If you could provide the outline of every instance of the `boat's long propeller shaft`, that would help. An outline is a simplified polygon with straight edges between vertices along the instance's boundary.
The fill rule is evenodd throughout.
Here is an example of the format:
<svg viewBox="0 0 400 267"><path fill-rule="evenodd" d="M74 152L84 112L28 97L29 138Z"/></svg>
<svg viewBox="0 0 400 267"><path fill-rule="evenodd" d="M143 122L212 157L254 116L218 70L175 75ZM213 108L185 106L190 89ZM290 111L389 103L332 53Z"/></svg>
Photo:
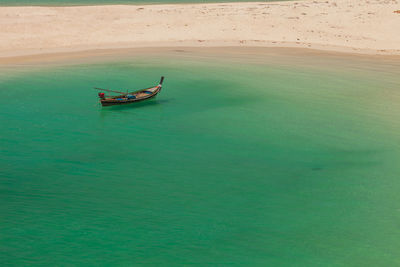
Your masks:
<svg viewBox="0 0 400 267"><path fill-rule="evenodd" d="M99 90L103 90L104 91L117 93L122 94L126 94L126 92L114 91L114 90L99 88L95 87L94 89Z"/></svg>
<svg viewBox="0 0 400 267"><path fill-rule="evenodd" d="M99 90L110 92L112 92L117 93L122 95L133 94L138 92L143 91L147 89L154 88L152 87L144 89L142 89L132 92L123 92L107 89L100 88L94 87L94 89ZM159 86L161 87L162 84L164 80L164 76L162 76L160 80Z"/></svg>

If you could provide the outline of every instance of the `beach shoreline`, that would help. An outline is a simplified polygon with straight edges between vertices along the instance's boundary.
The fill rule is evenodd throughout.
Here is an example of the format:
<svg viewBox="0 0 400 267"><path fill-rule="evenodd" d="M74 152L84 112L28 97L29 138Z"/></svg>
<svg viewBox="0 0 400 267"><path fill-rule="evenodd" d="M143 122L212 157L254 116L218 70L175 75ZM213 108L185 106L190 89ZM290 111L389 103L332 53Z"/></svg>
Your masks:
<svg viewBox="0 0 400 267"><path fill-rule="evenodd" d="M128 49L132 48L193 47L199 48L226 47L300 48L354 54L399 56L400 52L400 28L395 26L400 24L400 14L393 12L400 9L400 2L379 0L372 1L360 0L354 5L345 0L327 1L261 2L191 4L135 5L116 5L55 7L31 6L0 7L0 41L0 62L29 56L74 53L87 53L91 51Z"/></svg>
<svg viewBox="0 0 400 267"><path fill-rule="evenodd" d="M149 58L157 58L174 57L179 55L179 57L190 57L195 56L200 60L209 58L232 59L236 62L240 62L240 58L252 58L256 61L270 59L276 56L282 57L284 55L288 58L288 62L293 60L297 57L301 57L306 56L310 58L324 57L325 58L347 59L352 58L356 60L370 60L382 62L400 62L400 55L383 55L342 52L327 50L309 49L294 47L240 47L236 46L216 47L188 47L183 46L179 47L144 47L113 49L104 49L72 51L53 53L32 54L28 55L8 57L0 57L0 67L23 66L49 66L85 64L100 63L118 61L124 61L128 59Z"/></svg>

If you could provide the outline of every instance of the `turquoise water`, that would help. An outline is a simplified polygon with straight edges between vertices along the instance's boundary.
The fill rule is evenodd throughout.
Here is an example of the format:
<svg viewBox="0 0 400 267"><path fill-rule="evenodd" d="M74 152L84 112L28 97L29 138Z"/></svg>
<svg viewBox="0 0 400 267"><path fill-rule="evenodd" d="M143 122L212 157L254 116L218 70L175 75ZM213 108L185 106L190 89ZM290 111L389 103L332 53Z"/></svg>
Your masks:
<svg viewBox="0 0 400 267"><path fill-rule="evenodd" d="M0 0L0 6L16 6L29 5L38 6L42 5L51 6L56 6L85 5L90 5L113 4L159 4L182 3L198 3L233 2L254 2L254 0ZM278 1L280 0L262 0L261 2L271 2Z"/></svg>
<svg viewBox="0 0 400 267"><path fill-rule="evenodd" d="M188 53L176 52L160 57L141 55L112 60L53 66L3 66L0 82L0 191L0 262L2 266L57 266L64 265L97 266L176 265L301 266L393 266L399 264L400 230L400 184L399 145L400 61L373 58L291 54L276 52L259 55L217 56L194 52ZM162 74L166 76L164 89L155 100L136 105L100 108L93 86L113 88L139 88L154 85Z"/></svg>

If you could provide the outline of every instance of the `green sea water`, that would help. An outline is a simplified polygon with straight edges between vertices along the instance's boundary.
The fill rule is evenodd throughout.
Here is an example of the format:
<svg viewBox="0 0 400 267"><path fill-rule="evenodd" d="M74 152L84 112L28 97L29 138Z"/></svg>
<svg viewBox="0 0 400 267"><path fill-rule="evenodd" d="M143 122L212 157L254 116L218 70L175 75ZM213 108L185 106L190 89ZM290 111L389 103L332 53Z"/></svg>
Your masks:
<svg viewBox="0 0 400 267"><path fill-rule="evenodd" d="M181 266L394 266L400 264L400 149L400 106L400 61L387 59L328 55L290 54L277 51L222 56L193 52L171 52L161 56L145 55L85 63L49 65L3 66L0 78L0 266ZM155 85L162 74L166 77L163 90L156 99L135 105L101 108L93 86L135 89Z"/></svg>
<svg viewBox="0 0 400 267"><path fill-rule="evenodd" d="M66 6L85 5L124 4L161 4L184 3L207 3L230 2L254 2L254 0L0 0L0 6L22 6L26 5L31 6ZM283 0L262 0L261 2L268 2L281 1Z"/></svg>

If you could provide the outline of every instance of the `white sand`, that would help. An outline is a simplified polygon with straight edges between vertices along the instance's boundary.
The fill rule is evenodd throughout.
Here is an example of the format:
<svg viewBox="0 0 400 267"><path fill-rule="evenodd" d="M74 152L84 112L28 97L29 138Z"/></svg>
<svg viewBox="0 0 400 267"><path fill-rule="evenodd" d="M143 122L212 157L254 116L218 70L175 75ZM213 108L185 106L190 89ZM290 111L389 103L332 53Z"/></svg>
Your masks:
<svg viewBox="0 0 400 267"><path fill-rule="evenodd" d="M400 9L400 0L311 0L298 2L193 4L159 5L145 5L141 6L129 5L63 7L0 7L0 57L8 57L37 54L104 49L146 47L204 46L208 47L225 46L302 47L335 51L374 54L400 55L400 13L394 12Z"/></svg>

